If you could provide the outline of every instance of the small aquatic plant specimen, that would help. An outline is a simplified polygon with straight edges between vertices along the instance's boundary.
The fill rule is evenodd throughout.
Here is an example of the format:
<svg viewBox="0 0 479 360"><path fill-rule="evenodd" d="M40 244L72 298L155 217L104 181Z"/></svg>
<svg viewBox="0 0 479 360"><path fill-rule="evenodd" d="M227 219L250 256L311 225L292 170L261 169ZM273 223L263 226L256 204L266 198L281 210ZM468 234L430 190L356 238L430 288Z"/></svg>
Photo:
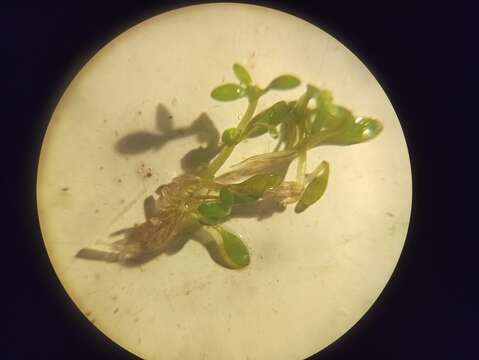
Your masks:
<svg viewBox="0 0 479 360"><path fill-rule="evenodd" d="M166 250L182 233L209 234L214 241L207 244L220 264L230 268L243 268L251 262L248 250L241 238L223 225L231 218L233 209L237 206L257 206L265 201L274 202L284 207L295 203L294 211L298 214L305 211L322 197L327 187L330 169L329 162L323 161L311 171L307 172L308 151L322 145L351 145L371 140L382 131L382 124L377 120L367 117L357 117L347 108L334 103L332 93L308 84L304 93L296 101L278 101L263 111L256 113L258 102L269 91L283 91L300 86L300 80L292 75L282 75L275 78L264 88L254 84L249 72L240 64L233 64L233 70L239 82L220 85L211 91L211 97L218 101L227 102L245 98L248 105L237 126L224 130L221 137L221 150L208 164L196 172L180 175L157 189L154 209L148 214L145 222L132 228L124 238L111 244L108 251L102 253L104 259L112 261L129 261L154 256ZM262 136L269 136L278 141L274 151L253 156L232 167L229 171L218 174L220 170L237 146L247 139ZM292 180L285 179L292 162L296 162L296 178ZM79 257L92 257L93 248L84 248L79 253Z"/></svg>

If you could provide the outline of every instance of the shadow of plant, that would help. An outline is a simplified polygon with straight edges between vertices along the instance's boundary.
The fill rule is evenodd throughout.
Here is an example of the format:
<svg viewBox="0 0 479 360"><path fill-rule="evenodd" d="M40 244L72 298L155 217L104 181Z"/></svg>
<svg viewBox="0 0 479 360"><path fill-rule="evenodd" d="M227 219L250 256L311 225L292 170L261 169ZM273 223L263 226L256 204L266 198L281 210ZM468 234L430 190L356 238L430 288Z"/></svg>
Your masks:
<svg viewBox="0 0 479 360"><path fill-rule="evenodd" d="M184 172L191 173L196 172L208 163L212 158L216 156L221 149L219 145L220 133L209 116L205 113L200 114L189 127L179 127L175 128L172 116L164 104L158 104L155 119L155 131L141 131L130 133L118 140L114 147L119 154L130 155L135 155L150 151L158 151L169 142L186 137L195 136L198 143L206 143L206 147L201 145L185 154L181 160L181 165Z"/></svg>

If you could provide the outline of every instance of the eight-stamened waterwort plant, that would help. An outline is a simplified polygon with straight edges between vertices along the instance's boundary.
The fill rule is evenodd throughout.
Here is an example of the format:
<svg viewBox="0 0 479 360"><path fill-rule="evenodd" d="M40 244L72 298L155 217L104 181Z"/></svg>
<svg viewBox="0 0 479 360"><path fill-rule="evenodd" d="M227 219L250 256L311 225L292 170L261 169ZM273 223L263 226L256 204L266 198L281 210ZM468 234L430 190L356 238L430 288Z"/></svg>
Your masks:
<svg viewBox="0 0 479 360"><path fill-rule="evenodd" d="M248 250L240 238L222 225L231 217L232 209L236 206L255 206L262 201L271 200L284 206L295 202L295 213L301 213L320 199L327 188L329 173L329 164L324 160L308 174L307 169L307 155L309 150L321 145L350 145L367 141L378 135L383 128L379 121L366 117L356 117L346 108L334 103L331 92L307 84L305 92L295 101L279 101L260 113L255 114L259 99L269 91L293 89L300 85L300 79L291 75L281 75L274 79L264 89L254 84L248 71L239 64L234 64L233 69L239 82L220 85L211 92L211 97L219 101L226 102L246 98L248 106L237 126L224 131L221 138L222 149L210 163L196 174L185 174L175 178L169 183L158 188L154 211L143 224L135 226L128 237L113 244L114 253L110 260L129 260L163 252L182 233L210 233L216 240L214 246L210 248L223 265L230 268L241 268L247 266L250 260ZM218 176L218 172L237 146L247 139L265 135L270 136L278 142L273 152L253 156L236 165L229 171ZM296 160L296 180L285 180L291 163Z"/></svg>

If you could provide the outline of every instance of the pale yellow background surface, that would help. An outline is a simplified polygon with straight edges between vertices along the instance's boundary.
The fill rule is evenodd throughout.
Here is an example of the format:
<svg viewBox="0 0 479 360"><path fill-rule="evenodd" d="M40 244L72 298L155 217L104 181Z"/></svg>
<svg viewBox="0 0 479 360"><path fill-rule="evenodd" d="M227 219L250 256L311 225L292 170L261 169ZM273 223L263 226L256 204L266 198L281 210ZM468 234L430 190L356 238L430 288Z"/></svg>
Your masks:
<svg viewBox="0 0 479 360"><path fill-rule="evenodd" d="M65 289L83 313L104 333L127 350L147 359L302 359L317 352L341 336L359 320L378 297L392 274L405 240L411 208L411 175L407 148L399 122L386 95L364 64L334 38L309 23L287 14L261 7L225 4L188 7L155 17L132 28L115 39L96 54L74 79L64 94L53 115L42 148L38 178L38 206L43 237L52 263ZM219 267L198 242L190 241L175 255L162 255L139 267L125 267L115 263L94 262L74 258L77 251L98 241L111 241L110 233L143 221L142 202L158 186L181 172L180 161L183 155L199 144L194 136L169 142L159 150L135 155L120 154L114 150L115 142L134 131L154 132L158 106L162 103L172 115L174 126L188 126L205 111L220 130L234 125L246 105L244 100L233 103L220 103L210 99L209 92L218 84L235 80L231 67L234 62L245 64L258 84L264 85L281 73L294 73L304 81L331 89L337 102L351 108L355 114L379 118L384 124L384 132L375 141L348 147L321 147L311 152L309 170L323 159L331 164L329 187L322 200L301 215L294 214L293 208L262 221L254 219L233 219L229 225L243 236L250 250L251 263L246 269L235 271ZM262 139L239 146L228 165L257 153L272 150L275 143ZM260 109L279 99L294 99L304 91L304 84L294 91L270 93L262 101ZM152 177L144 176L144 168L151 168Z"/></svg>

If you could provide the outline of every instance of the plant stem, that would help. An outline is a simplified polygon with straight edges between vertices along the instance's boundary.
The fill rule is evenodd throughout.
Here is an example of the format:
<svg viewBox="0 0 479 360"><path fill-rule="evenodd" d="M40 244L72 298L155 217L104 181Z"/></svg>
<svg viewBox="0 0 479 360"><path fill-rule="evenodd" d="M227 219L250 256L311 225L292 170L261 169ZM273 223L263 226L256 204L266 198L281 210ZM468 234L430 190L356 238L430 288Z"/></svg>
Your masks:
<svg viewBox="0 0 479 360"><path fill-rule="evenodd" d="M303 149L299 151L299 154L297 166L297 182L301 184L304 184L306 169L307 153L307 149Z"/></svg>
<svg viewBox="0 0 479 360"><path fill-rule="evenodd" d="M208 166L204 171L203 175L207 177L212 178L230 156L237 144L232 144L234 145L225 146L222 150ZM242 118L237 128L243 131L248 125L253 116L257 106L258 102L258 97L252 97L248 99L249 103L247 109Z"/></svg>
<svg viewBox="0 0 479 360"><path fill-rule="evenodd" d="M237 127L238 129L243 130L247 127L254 114L255 111L258 103L258 97L251 97L253 98L249 98L249 102L248 107L239 124Z"/></svg>

